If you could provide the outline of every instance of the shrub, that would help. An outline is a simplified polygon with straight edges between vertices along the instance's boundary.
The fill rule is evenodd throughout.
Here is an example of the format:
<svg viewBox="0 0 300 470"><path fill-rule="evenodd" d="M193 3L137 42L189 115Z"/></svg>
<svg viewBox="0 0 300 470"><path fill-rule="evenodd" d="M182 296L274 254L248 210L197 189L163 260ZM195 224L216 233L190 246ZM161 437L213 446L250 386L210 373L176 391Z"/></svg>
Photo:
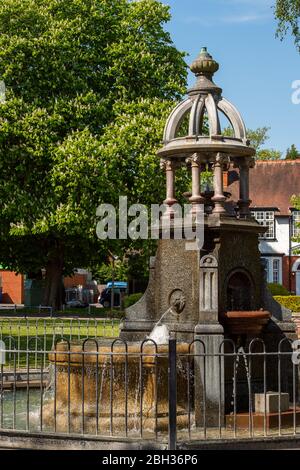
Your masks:
<svg viewBox="0 0 300 470"><path fill-rule="evenodd" d="M143 293L135 293L130 295L125 298L124 303L125 308L127 308L136 303L143 295Z"/></svg>
<svg viewBox="0 0 300 470"><path fill-rule="evenodd" d="M285 307L289 309L293 312L300 312L300 296L274 296L275 300Z"/></svg>
<svg viewBox="0 0 300 470"><path fill-rule="evenodd" d="M273 296L290 296L290 292L283 286L280 284L270 283L269 282L268 287Z"/></svg>

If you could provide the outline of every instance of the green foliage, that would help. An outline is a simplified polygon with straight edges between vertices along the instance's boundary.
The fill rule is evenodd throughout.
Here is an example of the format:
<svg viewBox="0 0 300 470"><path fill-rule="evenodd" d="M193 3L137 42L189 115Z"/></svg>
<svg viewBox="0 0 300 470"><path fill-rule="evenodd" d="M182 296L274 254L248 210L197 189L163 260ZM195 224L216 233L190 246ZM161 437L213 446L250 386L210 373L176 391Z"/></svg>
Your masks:
<svg viewBox="0 0 300 470"><path fill-rule="evenodd" d="M256 149L256 160L279 160L282 156L281 152L274 149L264 148L265 143L269 138L268 131L271 129L268 127L262 127L255 130L247 129L247 136L250 141L252 146Z"/></svg>
<svg viewBox="0 0 300 470"><path fill-rule="evenodd" d="M277 35L281 40L285 37L288 32L291 32L296 46L300 53L300 31L299 27L300 11L300 4L299 0L276 0L275 7L275 17L278 21Z"/></svg>
<svg viewBox="0 0 300 470"><path fill-rule="evenodd" d="M251 142L251 146L255 148L258 152L268 139L269 139L268 132L271 129L268 127L261 127L263 128L258 128L254 130L252 129L247 129L247 137L250 141Z"/></svg>
<svg viewBox="0 0 300 470"><path fill-rule="evenodd" d="M287 149L286 158L286 160L295 160L299 158L300 158L300 154L295 145L293 143L290 148Z"/></svg>
<svg viewBox="0 0 300 470"><path fill-rule="evenodd" d="M207 188L212 189L213 187L213 172L207 169L205 171L201 172L201 191L205 191Z"/></svg>
<svg viewBox="0 0 300 470"><path fill-rule="evenodd" d="M281 296L277 295L279 296L274 296L275 300L285 307L289 309L293 312L300 312L300 296Z"/></svg>
<svg viewBox="0 0 300 470"><path fill-rule="evenodd" d="M271 129L268 127L263 127L255 129L247 129L247 137L250 141L251 146L255 148L256 152L256 160L279 160L282 156L281 152L274 149L263 148L267 140L269 139L268 132ZM233 135L233 130L229 127L223 130L223 134L229 136Z"/></svg>
<svg viewBox="0 0 300 470"><path fill-rule="evenodd" d="M143 295L143 293L135 293L130 295L126 297L125 298L124 303L124 307L127 308L136 303Z"/></svg>
<svg viewBox="0 0 300 470"><path fill-rule="evenodd" d="M293 195L291 199L291 204L294 209L299 210L300 210L300 195Z"/></svg>
<svg viewBox="0 0 300 470"><path fill-rule="evenodd" d="M102 263L98 268L93 271L94 278L97 279L100 284L105 284L113 279L113 268L112 264ZM114 279L118 281L127 281L128 264L123 262L122 260L118 260L115 262L114 273Z"/></svg>
<svg viewBox="0 0 300 470"><path fill-rule="evenodd" d="M115 308L112 310L109 308L100 307L102 308L94 307L90 306L90 310L88 307L82 308L67 308L63 310L56 312L55 316L59 317L62 316L66 317L95 318L119 319L121 319L124 317L124 312L119 308ZM119 322L112 322L117 324Z"/></svg>
<svg viewBox="0 0 300 470"><path fill-rule="evenodd" d="M164 197L164 176L160 169L156 151L160 144L165 119L174 103L184 91L186 82L186 68L182 53L177 51L164 27L170 16L168 7L155 0L142 0L134 3L129 0L47 0L4 0L0 4L0 79L5 81L7 91L6 102L0 106L0 197L5 202L0 209L0 260L13 270L25 272L46 268L50 278L56 270L69 274L75 268L92 266L104 260L108 248L122 252L129 242L100 243L95 234L95 208L102 202L117 205L119 194L127 195L131 202L161 202Z"/></svg>
<svg viewBox="0 0 300 470"><path fill-rule="evenodd" d="M111 308L98 307L90 305L90 307L85 307L77 308L67 307L62 310L58 310L51 315L53 319L62 317L77 318L75 317L86 318L107 318L111 319L114 318L118 319L124 317L124 312L119 308L114 308L111 312ZM38 318L48 318L50 314L49 311L40 311L38 307L18 307L15 312L13 305L11 309L6 308L4 309L0 307L0 333L3 322L12 320L12 316L16 321L21 321L25 316L28 320ZM53 325L53 321L49 319L49 324ZM44 322L41 322L40 327L42 328ZM20 320L17 320L18 316Z"/></svg>
<svg viewBox="0 0 300 470"><path fill-rule="evenodd" d="M264 160L280 160L282 156L282 154L281 152L274 149L262 149L257 152L257 160L263 161Z"/></svg>
<svg viewBox="0 0 300 470"><path fill-rule="evenodd" d="M269 283L268 285L268 289L269 289L273 296L290 296L290 292L283 286L280 284L273 283Z"/></svg>

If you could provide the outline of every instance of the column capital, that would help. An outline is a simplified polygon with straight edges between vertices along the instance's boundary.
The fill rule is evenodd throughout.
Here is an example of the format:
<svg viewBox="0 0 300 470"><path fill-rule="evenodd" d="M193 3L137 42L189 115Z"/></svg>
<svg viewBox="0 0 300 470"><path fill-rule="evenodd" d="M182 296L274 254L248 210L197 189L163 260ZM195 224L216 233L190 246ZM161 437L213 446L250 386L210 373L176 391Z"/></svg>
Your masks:
<svg viewBox="0 0 300 470"><path fill-rule="evenodd" d="M219 152L219 153L216 154L216 157L214 162L212 162L212 166L213 168L222 166L226 164L227 165L229 165L230 161L228 155Z"/></svg>
<svg viewBox="0 0 300 470"><path fill-rule="evenodd" d="M233 160L234 164L234 168L238 168L247 169L254 168L255 164L255 160L252 156L251 158L247 157L234 157Z"/></svg>
<svg viewBox="0 0 300 470"><path fill-rule="evenodd" d="M201 163L201 157L199 153L194 153L186 158L185 161L188 165L189 164L196 166L197 165L198 167Z"/></svg>
<svg viewBox="0 0 300 470"><path fill-rule="evenodd" d="M160 160L160 168L163 170L168 171L172 171L180 167L180 163L169 158L163 158L161 159Z"/></svg>

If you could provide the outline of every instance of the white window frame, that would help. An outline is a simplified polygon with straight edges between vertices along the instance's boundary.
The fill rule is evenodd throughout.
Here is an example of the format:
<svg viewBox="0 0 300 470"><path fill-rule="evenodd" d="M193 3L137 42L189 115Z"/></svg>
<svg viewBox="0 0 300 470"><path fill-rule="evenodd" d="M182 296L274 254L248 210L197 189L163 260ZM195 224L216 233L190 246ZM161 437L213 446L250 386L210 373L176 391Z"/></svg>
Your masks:
<svg viewBox="0 0 300 470"><path fill-rule="evenodd" d="M300 211L298 210L294 210L292 213L292 237L299 237L300 235L300 225L296 226L296 224L300 224Z"/></svg>
<svg viewBox="0 0 300 470"><path fill-rule="evenodd" d="M274 240L275 238L275 211L273 210L252 210L251 213L252 215L259 224L268 227L267 231L263 234L260 235L259 238L265 240Z"/></svg>
<svg viewBox="0 0 300 470"><path fill-rule="evenodd" d="M282 258L280 257L275 257L271 256L269 257L265 256L261 256L266 262L267 282L269 283L273 283L282 285Z"/></svg>

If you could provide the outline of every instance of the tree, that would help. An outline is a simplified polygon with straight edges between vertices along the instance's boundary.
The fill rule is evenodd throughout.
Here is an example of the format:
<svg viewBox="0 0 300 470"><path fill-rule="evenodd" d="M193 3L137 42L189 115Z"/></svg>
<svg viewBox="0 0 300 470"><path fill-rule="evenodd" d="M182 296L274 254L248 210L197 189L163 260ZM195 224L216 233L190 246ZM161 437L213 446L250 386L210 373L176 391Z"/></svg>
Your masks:
<svg viewBox="0 0 300 470"><path fill-rule="evenodd" d="M254 147L258 152L268 139L269 139L268 132L271 129L268 127L260 127L262 128L252 129L247 129L247 137L250 141L252 147Z"/></svg>
<svg viewBox="0 0 300 470"><path fill-rule="evenodd" d="M290 148L287 149L286 158L288 160L294 160L298 159L300 155L299 152L294 144L292 144Z"/></svg>
<svg viewBox="0 0 300 470"><path fill-rule="evenodd" d="M265 143L269 139L268 132L271 129L268 127L262 127L255 130L247 129L247 136L250 141L252 146L256 149L256 160L279 160L282 156L281 152L274 149L264 148Z"/></svg>
<svg viewBox="0 0 300 470"><path fill-rule="evenodd" d="M299 0L276 0L274 11L275 13L275 17L278 21L277 36L282 40L289 31L291 31L296 46L300 53L300 31L299 27L300 11L300 4Z"/></svg>
<svg viewBox="0 0 300 470"><path fill-rule="evenodd" d="M60 308L62 275L71 273L76 266L87 267L104 260L108 248L121 252L130 242L117 241L103 242L96 239L96 208L101 202L117 204L119 194L129 195L131 201L158 202L165 196L156 151L160 142L164 121L174 102L183 93L186 82L186 68L182 53L177 51L163 25L170 19L168 7L155 0L142 0L134 3L129 0L3 0L0 5L0 78L5 81L7 91L6 102L0 105L0 193L2 204L0 211L0 260L10 268L19 272L37 271L46 268L46 285L45 304Z"/></svg>
<svg viewBox="0 0 300 470"><path fill-rule="evenodd" d="M279 160L282 156L281 152L274 149L262 148L268 139L269 139L268 132L270 128L268 127L263 127L255 129L247 129L247 137L250 141L250 145L255 148L256 152L256 160ZM224 135L233 135L233 130L229 127L223 130Z"/></svg>
<svg viewBox="0 0 300 470"><path fill-rule="evenodd" d="M127 271L128 269L126 261L118 259L115 263L114 270L111 262L102 263L99 267L95 266L93 272L94 277L102 284L106 284L107 282L111 281L114 275L116 280L121 281L127 281Z"/></svg>
<svg viewBox="0 0 300 470"><path fill-rule="evenodd" d="M264 160L280 160L282 156L282 154L281 152L274 149L262 149L257 152L257 160L263 161Z"/></svg>

